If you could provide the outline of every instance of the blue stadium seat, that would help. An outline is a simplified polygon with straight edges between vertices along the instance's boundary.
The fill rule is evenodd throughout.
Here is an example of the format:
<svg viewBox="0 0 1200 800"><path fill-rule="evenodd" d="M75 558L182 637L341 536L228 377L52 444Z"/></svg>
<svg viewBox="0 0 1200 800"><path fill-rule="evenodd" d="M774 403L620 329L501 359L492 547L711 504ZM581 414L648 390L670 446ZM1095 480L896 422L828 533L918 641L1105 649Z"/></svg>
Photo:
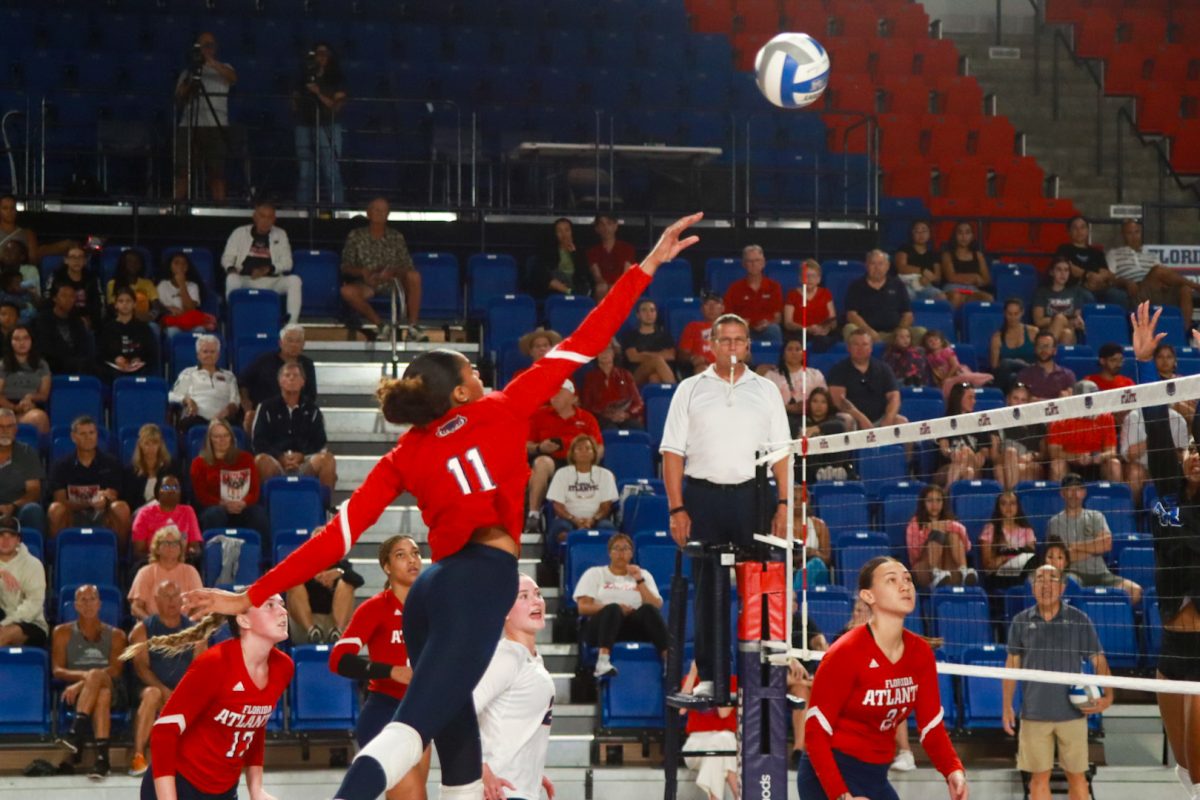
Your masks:
<svg viewBox="0 0 1200 800"><path fill-rule="evenodd" d="M977 412L982 411L987 411L1002 408L1007 405L1006 399L1002 390L994 387L980 387L976 389L976 402L975 409Z"/></svg>
<svg viewBox="0 0 1200 800"><path fill-rule="evenodd" d="M954 313L948 301L934 299L916 300L912 303L913 325L941 332L949 344L957 340L954 323Z"/></svg>
<svg viewBox="0 0 1200 800"><path fill-rule="evenodd" d="M648 397L644 397L646 429L650 437L652 453L657 459L660 445L670 404L670 398L658 395Z"/></svg>
<svg viewBox="0 0 1200 800"><path fill-rule="evenodd" d="M635 550L635 561L644 571L648 571L653 577L661 595L666 596L675 570L675 557L680 551L667 530L639 531L633 535ZM681 561L681 568L684 576L690 579L692 559L684 557Z"/></svg>
<svg viewBox="0 0 1200 800"><path fill-rule="evenodd" d="M1052 516L1062 510L1064 505L1060 493L1060 487L1057 481L1021 481L1015 486L1015 491L1020 499L1028 521L1035 532L1039 543L1044 544L1046 536L1046 525Z"/></svg>
<svg viewBox="0 0 1200 800"><path fill-rule="evenodd" d="M857 581L859 572L864 564L874 557L888 554L888 546L882 534L866 532L859 532L842 537L840 544L833 549L837 565L837 584L854 593L857 589Z"/></svg>
<svg viewBox="0 0 1200 800"><path fill-rule="evenodd" d="M800 287L800 272L803 261L796 259L768 259L765 268L765 275L780 284L785 299L789 292Z"/></svg>
<svg viewBox="0 0 1200 800"><path fill-rule="evenodd" d="M865 275L865 265L862 261L850 260L826 260L821 263L822 271L822 285L831 291L836 309L844 309L844 303L846 291L852 282Z"/></svg>
<svg viewBox="0 0 1200 800"><path fill-rule="evenodd" d="M124 617L124 597L118 586L100 583L97 587L101 603L99 614L101 621L114 627L121 627ZM78 618L78 614L74 606L74 594L81 584L64 585L60 592L57 622L62 623L72 622Z"/></svg>
<svg viewBox="0 0 1200 800"><path fill-rule="evenodd" d="M279 351L279 336L265 333L256 333L248 336L238 336L233 344L231 358L232 369L236 373L240 373L257 360L257 358L266 353Z"/></svg>
<svg viewBox="0 0 1200 800"><path fill-rule="evenodd" d="M1085 508L1099 511L1104 515L1110 530L1116 533L1127 533L1136 532L1135 512L1131 490L1128 484L1103 481L1087 484L1087 496L1084 504Z"/></svg>
<svg viewBox="0 0 1200 800"><path fill-rule="evenodd" d="M489 301L495 297L516 293L518 289L518 270L516 261L511 255L498 253L481 253L470 256L467 263L468 315L471 319L480 319L484 317Z"/></svg>
<svg viewBox="0 0 1200 800"><path fill-rule="evenodd" d="M692 267L691 263L683 258L677 258L661 265L656 273L653 283L647 289L648 294L661 306L667 301L675 298L690 297L695 296Z"/></svg>
<svg viewBox="0 0 1200 800"><path fill-rule="evenodd" d="M604 458L603 465L613 472L618 484L643 479L651 479L655 477L653 468L649 434L644 431L632 430L609 429L603 433Z"/></svg>
<svg viewBox="0 0 1200 800"><path fill-rule="evenodd" d="M908 555L906 539L906 529L909 521L915 513L920 492L926 486L922 481L904 480L882 486L879 493L882 527L888 537L892 555L908 564Z"/></svg>
<svg viewBox="0 0 1200 800"><path fill-rule="evenodd" d="M1001 728L1003 711L1001 682L997 679L971 676L964 679L964 714L963 724L966 729ZM964 663L977 666L1003 667L1006 660L1006 649L1000 645L988 644L978 647L968 648L962 654Z"/></svg>
<svg viewBox="0 0 1200 800"><path fill-rule="evenodd" d="M1178 306L1151 306L1151 313L1161 308L1161 314L1156 329L1167 334L1163 341L1177 348L1186 348L1189 344L1181 312Z"/></svg>
<svg viewBox="0 0 1200 800"><path fill-rule="evenodd" d="M295 664L295 672L290 689L290 731L351 731L356 724L359 704L356 683L331 671L328 662L331 644L299 645L292 648L291 656Z"/></svg>
<svg viewBox="0 0 1200 800"><path fill-rule="evenodd" d="M215 274L216 270L216 260L212 251L205 247L182 246L165 247L162 253L163 264L168 264L172 256L177 253L182 253L186 255L195 267L205 287L211 292L216 290ZM293 256L295 261L297 255L301 254L305 251L300 251Z"/></svg>
<svg viewBox="0 0 1200 800"><path fill-rule="evenodd" d="M1003 308L1001 303L982 302L966 304L960 308L961 320L961 333L960 340L972 345L981 352L988 352L992 335L1000 328L1003 322Z"/></svg>
<svg viewBox="0 0 1200 800"><path fill-rule="evenodd" d="M571 335L596 304L592 298L585 295L564 295L556 294L546 298L545 312L549 328L565 336Z"/></svg>
<svg viewBox="0 0 1200 800"><path fill-rule="evenodd" d="M22 543L30 554L45 564L46 562L44 539L42 532L32 528L22 527L21 532Z"/></svg>
<svg viewBox="0 0 1200 800"><path fill-rule="evenodd" d="M1144 590L1156 588L1155 555L1152 547L1127 547L1122 550L1117 566L1117 572L1120 576L1136 583Z"/></svg>
<svg viewBox="0 0 1200 800"><path fill-rule="evenodd" d="M1153 548L1153 540L1151 534L1141 533L1112 533L1112 548L1107 557L1110 567L1118 564L1123 550L1129 547L1138 547Z"/></svg>
<svg viewBox="0 0 1200 800"><path fill-rule="evenodd" d="M1005 620L1010 621L1020 612L1036 604L1031 585L1027 582L1008 588L1005 592L1004 598ZM1004 634L1007 636L1007 629Z"/></svg>
<svg viewBox="0 0 1200 800"><path fill-rule="evenodd" d="M51 731L49 692L50 669L48 652L44 649L25 647L0 647L0 685L20 687L20 691L7 691L5 703L0 703L0 734L47 737Z"/></svg>
<svg viewBox="0 0 1200 800"><path fill-rule="evenodd" d="M778 342L762 340L753 340L751 344L751 362L756 367L766 366L771 367L778 365L782 355L783 345Z"/></svg>
<svg viewBox="0 0 1200 800"><path fill-rule="evenodd" d="M302 313L306 316L312 315L326 317L337 316L340 306L340 279L339 256L336 252L329 250L293 250L293 273L302 279Z"/></svg>
<svg viewBox="0 0 1200 800"><path fill-rule="evenodd" d="M933 622L937 635L945 640L944 649L948 658L958 661L967 648L991 644L993 640L987 595L980 587L955 586L935 589L931 601Z"/></svg>
<svg viewBox="0 0 1200 800"><path fill-rule="evenodd" d="M101 384L97 377L85 375L55 375L52 379L50 402L50 422L52 427L70 425L75 418L84 415L91 416L100 428L105 426L104 408Z"/></svg>
<svg viewBox="0 0 1200 800"><path fill-rule="evenodd" d="M117 564L118 560L117 539L115 534L110 528L65 528L52 540L54 549L53 594L59 596L63 587L84 584L117 585Z"/></svg>
<svg viewBox="0 0 1200 800"><path fill-rule="evenodd" d="M259 578L262 559L262 543L258 532L249 529L230 528L226 529L210 529L203 532L205 540L202 564L202 575L205 586L228 585L249 585ZM217 536L240 540L242 544L232 581L217 582L222 572L223 554L223 545Z"/></svg>
<svg viewBox="0 0 1200 800"><path fill-rule="evenodd" d="M277 337L281 326L280 294L269 290L251 289L236 289L228 295L229 308L228 331L230 339L262 333Z"/></svg>
<svg viewBox="0 0 1200 800"><path fill-rule="evenodd" d="M1131 332L1126 310L1121 307L1111 304L1085 304L1081 311L1088 343L1095 347L1111 341L1125 346L1131 345Z"/></svg>
<svg viewBox="0 0 1200 800"><path fill-rule="evenodd" d="M516 374L532 365L532 358L521 352L515 343L506 346L500 353L496 365L496 386L501 387L506 386Z"/></svg>
<svg viewBox="0 0 1200 800"><path fill-rule="evenodd" d="M536 328L537 324L537 311L533 298L522 294L513 294L493 298L488 304L483 334L484 349L493 359L509 345L514 345L522 335Z"/></svg>
<svg viewBox="0 0 1200 800"><path fill-rule="evenodd" d="M978 371L980 364L975 346L964 342L952 344L952 348L961 364L971 370ZM978 407L978 395L977 397L977 409Z"/></svg>
<svg viewBox="0 0 1200 800"><path fill-rule="evenodd" d="M1037 288L1040 278L1039 274L1033 265L1022 263L998 263L992 265L992 276L996 300L1001 304L1014 297L1020 299L1024 303L1027 317L1033 296Z"/></svg>
<svg viewBox="0 0 1200 800"><path fill-rule="evenodd" d="M207 332L197 330L177 333L171 337L169 344L169 355L170 361L169 378L173 383L184 369L197 365L196 346L196 339ZM223 337L218 333L213 332L220 342L221 347L218 357L218 367L227 368L229 363L229 350Z"/></svg>
<svg viewBox="0 0 1200 800"><path fill-rule="evenodd" d="M856 481L832 481L830 482L815 482L808 485L810 503L816 508L810 508L810 514L817 516L825 522L828 528L831 541L836 542L841 534L868 530L870 526L868 505L866 491L863 483Z"/></svg>
<svg viewBox="0 0 1200 800"><path fill-rule="evenodd" d="M945 416L945 407L944 398L940 390L930 387L923 387L901 386L900 391L901 399L900 414L904 416L911 422L923 421Z"/></svg>
<svg viewBox="0 0 1200 800"><path fill-rule="evenodd" d="M621 529L626 532L632 532L651 529L669 529L669 506L666 496L661 494L643 494L633 496L627 499L624 505Z"/></svg>
<svg viewBox="0 0 1200 800"><path fill-rule="evenodd" d="M301 530L311 531L327 522L320 482L314 478L305 476L281 476L267 480L263 486L263 504L267 506L272 530L296 531Z"/></svg>
<svg viewBox="0 0 1200 800"><path fill-rule="evenodd" d="M609 530L576 530L568 533L562 574L563 586L562 605L569 610L577 607L572 595L576 585L583 574L589 567L607 565L609 561L607 546L613 532Z"/></svg>
<svg viewBox="0 0 1200 800"><path fill-rule="evenodd" d="M705 268L705 285L710 291L723 296L729 285L745 276L745 271L741 264L740 258L711 258L706 261Z"/></svg>
<svg viewBox="0 0 1200 800"><path fill-rule="evenodd" d="M419 252L412 255L413 261L421 277L421 312L424 317L434 319L458 320L462 318L463 296L458 257L446 252Z"/></svg>
<svg viewBox="0 0 1200 800"><path fill-rule="evenodd" d="M673 342L678 344L684 329L691 321L699 321L703 319L702 304L699 298L694 296L674 296L664 298L659 302L660 316L665 316L665 322L666 328Z"/></svg>
<svg viewBox="0 0 1200 800"><path fill-rule="evenodd" d="M1083 587L1070 602L1088 616L1095 627L1109 665L1115 668L1132 668L1138 665L1139 653L1133 606L1128 595L1123 590L1107 587Z"/></svg>
<svg viewBox="0 0 1200 800"><path fill-rule="evenodd" d="M306 530L288 531L279 530L273 532L272 539L273 558L272 563L277 564L311 538L311 532Z"/></svg>
<svg viewBox="0 0 1200 800"><path fill-rule="evenodd" d="M831 641L843 631L849 623L853 609L852 592L841 584L812 585L808 589L808 611L810 618L823 633L827 641Z"/></svg>
<svg viewBox="0 0 1200 800"><path fill-rule="evenodd" d="M1072 358L1089 359L1091 363L1083 374L1089 374L1098 370L1096 348L1089 344L1076 344L1074 345L1061 345L1057 347L1055 359L1056 363L1063 364L1062 359L1067 358Z"/></svg>
<svg viewBox="0 0 1200 800"><path fill-rule="evenodd" d="M902 445L884 445L857 452L857 470L869 500L878 501L885 486L891 485L905 477L907 470L905 453Z"/></svg>
<svg viewBox="0 0 1200 800"><path fill-rule="evenodd" d="M112 408L113 412L113 428L118 431L128 428L140 428L142 424L151 423L157 425L162 429L167 428L168 386L164 379L156 377L128 376L116 379L113 384Z"/></svg>
<svg viewBox="0 0 1200 800"><path fill-rule="evenodd" d="M991 520L996 497L1002 489L998 481L991 480L959 480L950 486L949 491L954 514L966 528L971 542L977 545L982 528Z"/></svg>
<svg viewBox="0 0 1200 800"><path fill-rule="evenodd" d="M614 645L611 655L613 666L617 668L617 675L601 684L601 727L605 729L635 728L640 729L659 729L663 727L664 714L662 661L652 644L643 642L619 642Z"/></svg>

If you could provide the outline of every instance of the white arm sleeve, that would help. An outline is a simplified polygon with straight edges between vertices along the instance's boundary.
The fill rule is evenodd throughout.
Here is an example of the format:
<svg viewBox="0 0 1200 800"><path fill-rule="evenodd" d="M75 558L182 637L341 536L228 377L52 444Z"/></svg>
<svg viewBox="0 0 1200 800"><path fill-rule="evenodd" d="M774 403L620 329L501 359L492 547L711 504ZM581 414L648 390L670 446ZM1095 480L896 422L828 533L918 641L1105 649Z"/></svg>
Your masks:
<svg viewBox="0 0 1200 800"><path fill-rule="evenodd" d="M519 671L521 664L519 654L512 649L504 646L504 640L502 639L484 675L474 689L473 698L477 714L484 712L512 683Z"/></svg>
<svg viewBox="0 0 1200 800"><path fill-rule="evenodd" d="M682 456L686 455L686 447L688 428L688 407L690 403L691 395L699 381L683 381L672 397L664 426L664 430L660 446L660 452L671 452Z"/></svg>

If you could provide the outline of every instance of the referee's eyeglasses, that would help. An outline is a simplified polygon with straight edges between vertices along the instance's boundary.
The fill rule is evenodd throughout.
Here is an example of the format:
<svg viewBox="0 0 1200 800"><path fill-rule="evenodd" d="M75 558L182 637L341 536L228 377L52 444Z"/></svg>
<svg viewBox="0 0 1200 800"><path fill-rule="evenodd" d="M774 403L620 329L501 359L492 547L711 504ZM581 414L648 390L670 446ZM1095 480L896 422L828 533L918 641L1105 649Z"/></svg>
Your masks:
<svg viewBox="0 0 1200 800"><path fill-rule="evenodd" d="M744 346L749 344L749 338L745 337L721 337L716 340L717 344L723 347L730 348L737 346Z"/></svg>

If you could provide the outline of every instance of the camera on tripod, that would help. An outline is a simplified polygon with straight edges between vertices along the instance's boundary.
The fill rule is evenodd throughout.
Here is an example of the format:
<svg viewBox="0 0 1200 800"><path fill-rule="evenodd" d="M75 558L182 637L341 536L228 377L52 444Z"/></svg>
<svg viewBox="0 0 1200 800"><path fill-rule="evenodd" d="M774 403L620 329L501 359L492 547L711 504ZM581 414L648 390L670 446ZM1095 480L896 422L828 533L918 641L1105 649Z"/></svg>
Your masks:
<svg viewBox="0 0 1200 800"><path fill-rule="evenodd" d="M205 56L201 44L198 42L192 45L187 51L185 57L187 68L193 77L199 77L202 70L206 62Z"/></svg>
<svg viewBox="0 0 1200 800"><path fill-rule="evenodd" d="M320 71L320 65L315 52L311 50L304 55L303 64L306 85L317 81Z"/></svg>

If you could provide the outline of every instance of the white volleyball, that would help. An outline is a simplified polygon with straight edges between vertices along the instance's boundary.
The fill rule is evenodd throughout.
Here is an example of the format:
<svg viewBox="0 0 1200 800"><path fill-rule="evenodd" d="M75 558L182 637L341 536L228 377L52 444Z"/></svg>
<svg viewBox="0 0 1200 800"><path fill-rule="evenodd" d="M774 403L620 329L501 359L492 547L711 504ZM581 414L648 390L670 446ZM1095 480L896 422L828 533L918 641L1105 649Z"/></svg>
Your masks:
<svg viewBox="0 0 1200 800"><path fill-rule="evenodd" d="M822 45L809 35L802 33L781 33L770 40L758 52L755 63L757 85L766 99L774 105L784 108L803 108L817 101L828 85L830 66L828 54Z"/></svg>

